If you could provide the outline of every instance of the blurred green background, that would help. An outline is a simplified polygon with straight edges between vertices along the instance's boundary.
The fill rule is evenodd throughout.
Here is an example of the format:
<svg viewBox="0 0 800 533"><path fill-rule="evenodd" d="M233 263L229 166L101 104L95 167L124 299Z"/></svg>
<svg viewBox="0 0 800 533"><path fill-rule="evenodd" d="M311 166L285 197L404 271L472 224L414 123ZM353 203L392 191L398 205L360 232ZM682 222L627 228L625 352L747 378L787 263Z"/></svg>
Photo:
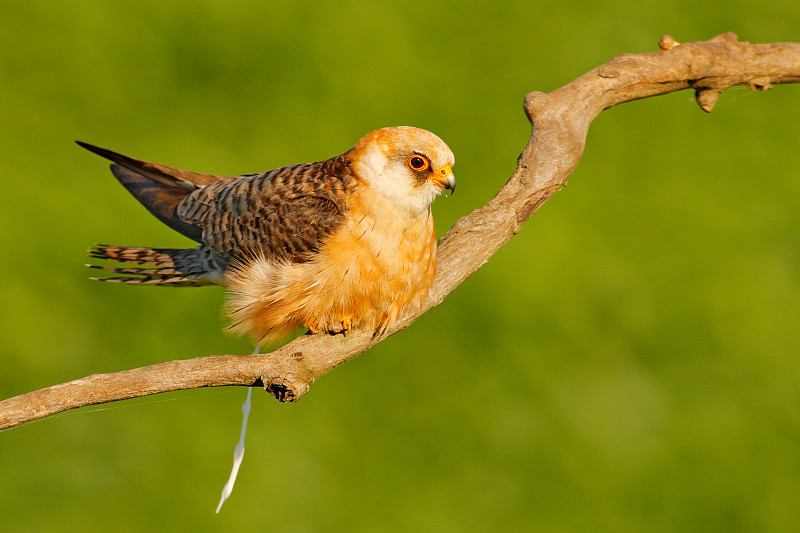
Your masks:
<svg viewBox="0 0 800 533"><path fill-rule="evenodd" d="M548 202L492 260L412 327L323 377L298 404L281 405L262 393L255 394L245 461L232 497L218 516L213 514L238 435L244 388L187 391L74 411L0 433L0 530L7 531L693 531L791 531L800 523L800 177L798 169L800 86L780 86L762 95L738 87L724 94L711 116L700 111L688 91L624 105L601 114L592 127L583 161L565 189ZM371 129L402 123L427 128L445 138L457 156L458 194L433 205L440 236L460 217L489 200L511 173L530 130L520 106L528 90L551 91L623 52L653 52L664 32L681 41L703 40L728 30L751 42L800 41L797 0L709 2L428 2L88 1L75 3L35 0L0 3L0 156L2 248L0 259L0 396L7 397L88 375L202 355L250 352L251 346L221 333L221 289L164 289L91 283L83 264L89 243L186 247L190 243L155 220L117 184L104 161L72 144L75 138L146 159L219 175L251 172L338 155Z"/></svg>

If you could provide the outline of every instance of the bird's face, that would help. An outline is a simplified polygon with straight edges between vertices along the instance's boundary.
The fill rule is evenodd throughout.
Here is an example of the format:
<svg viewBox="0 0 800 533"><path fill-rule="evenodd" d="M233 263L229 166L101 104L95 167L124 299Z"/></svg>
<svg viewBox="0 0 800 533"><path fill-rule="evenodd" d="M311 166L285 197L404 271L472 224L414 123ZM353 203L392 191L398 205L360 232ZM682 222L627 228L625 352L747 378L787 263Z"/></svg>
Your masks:
<svg viewBox="0 0 800 533"><path fill-rule="evenodd" d="M434 199L445 189L455 190L456 181L452 171L454 155L448 146L436 135L423 129L403 126L385 128L369 133L358 142L353 151L353 163L357 175L376 191L386 197L397 206L418 215L427 210Z"/></svg>

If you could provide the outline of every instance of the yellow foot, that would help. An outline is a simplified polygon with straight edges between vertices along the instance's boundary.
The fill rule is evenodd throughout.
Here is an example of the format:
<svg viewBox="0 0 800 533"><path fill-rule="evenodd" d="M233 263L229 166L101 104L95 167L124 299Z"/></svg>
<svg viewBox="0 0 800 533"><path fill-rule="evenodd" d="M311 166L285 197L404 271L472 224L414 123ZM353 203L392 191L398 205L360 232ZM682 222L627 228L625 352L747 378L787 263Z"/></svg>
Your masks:
<svg viewBox="0 0 800 533"><path fill-rule="evenodd" d="M352 320L349 318L344 318L341 322L321 327L317 323L316 325L304 324L308 329L308 334L316 334L324 331L332 335L335 335L340 333L346 336L352 329Z"/></svg>

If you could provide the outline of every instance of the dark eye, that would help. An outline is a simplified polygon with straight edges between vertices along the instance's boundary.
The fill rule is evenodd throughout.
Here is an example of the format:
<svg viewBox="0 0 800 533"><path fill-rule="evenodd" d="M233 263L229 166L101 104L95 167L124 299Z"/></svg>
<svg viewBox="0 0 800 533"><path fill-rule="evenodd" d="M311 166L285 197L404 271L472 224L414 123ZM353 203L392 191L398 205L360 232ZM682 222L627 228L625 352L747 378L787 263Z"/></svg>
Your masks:
<svg viewBox="0 0 800 533"><path fill-rule="evenodd" d="M409 157L406 161L407 166L414 171L419 172L426 170L430 167L430 162L426 157L419 155L414 155Z"/></svg>

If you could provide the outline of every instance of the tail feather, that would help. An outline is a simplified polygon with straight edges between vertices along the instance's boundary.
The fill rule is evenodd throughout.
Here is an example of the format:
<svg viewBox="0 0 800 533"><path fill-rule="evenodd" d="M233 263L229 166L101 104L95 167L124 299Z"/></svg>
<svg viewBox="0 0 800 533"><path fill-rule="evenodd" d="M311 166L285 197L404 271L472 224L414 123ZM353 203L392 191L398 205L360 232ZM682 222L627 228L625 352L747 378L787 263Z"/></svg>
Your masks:
<svg viewBox="0 0 800 533"><path fill-rule="evenodd" d="M169 268L154 268L150 267L144 268L118 268L87 264L88 268L106 271L116 274L139 275L147 274L153 277L158 277L162 278L167 277L171 277L194 274L204 274L201 272L191 273Z"/></svg>
<svg viewBox="0 0 800 533"><path fill-rule="evenodd" d="M87 265L87 267L120 275L111 277L94 277L90 279L99 281L134 284L151 284L165 286L195 286L219 284L223 269L208 247L202 245L191 249L152 248L101 245L94 245L88 252L91 258L140 265L144 268L110 267L95 265Z"/></svg>

